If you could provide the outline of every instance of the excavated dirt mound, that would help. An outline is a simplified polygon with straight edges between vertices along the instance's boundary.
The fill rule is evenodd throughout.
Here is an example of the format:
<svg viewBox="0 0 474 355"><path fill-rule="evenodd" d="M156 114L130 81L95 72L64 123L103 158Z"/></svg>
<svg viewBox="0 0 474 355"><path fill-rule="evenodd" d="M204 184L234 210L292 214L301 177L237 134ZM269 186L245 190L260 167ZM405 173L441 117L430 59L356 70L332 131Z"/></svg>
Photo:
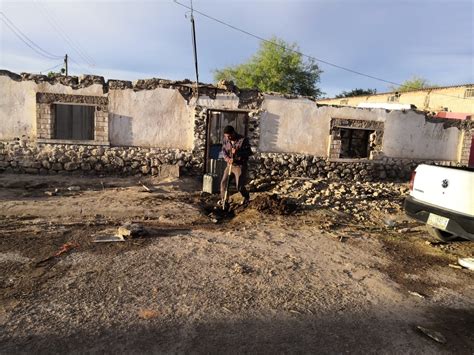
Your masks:
<svg viewBox="0 0 474 355"><path fill-rule="evenodd" d="M297 205L293 202L286 198L280 198L276 193L271 195L264 195L258 196L250 203L249 207L253 208L260 212L271 214L288 215L296 211Z"/></svg>

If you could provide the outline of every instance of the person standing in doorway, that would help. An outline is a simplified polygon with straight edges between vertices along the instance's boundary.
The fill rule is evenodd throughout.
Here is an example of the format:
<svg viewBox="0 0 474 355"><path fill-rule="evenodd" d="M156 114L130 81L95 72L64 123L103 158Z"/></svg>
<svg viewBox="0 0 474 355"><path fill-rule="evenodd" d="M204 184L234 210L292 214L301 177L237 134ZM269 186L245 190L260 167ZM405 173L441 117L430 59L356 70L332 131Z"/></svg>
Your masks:
<svg viewBox="0 0 474 355"><path fill-rule="evenodd" d="M225 193L229 177L229 169L231 169L231 173L234 174L236 186L243 198L242 204L245 205L249 203L249 194L245 187L248 165L248 160L252 153L250 144L248 138L244 137L236 132L233 126L228 125L224 129L224 135L222 149L222 154L227 164L227 166L223 174L220 187L221 197L221 204L225 204Z"/></svg>

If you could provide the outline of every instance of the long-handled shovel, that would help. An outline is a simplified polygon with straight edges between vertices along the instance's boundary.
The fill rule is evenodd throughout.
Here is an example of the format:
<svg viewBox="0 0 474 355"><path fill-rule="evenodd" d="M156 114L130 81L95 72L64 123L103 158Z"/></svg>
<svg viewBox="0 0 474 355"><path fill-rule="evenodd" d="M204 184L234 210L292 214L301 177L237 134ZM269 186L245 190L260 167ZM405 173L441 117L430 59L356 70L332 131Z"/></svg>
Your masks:
<svg viewBox="0 0 474 355"><path fill-rule="evenodd" d="M228 164L228 168L229 172L228 173L228 177L224 194L224 198L222 206L224 211L225 211L227 206L228 194L230 179L232 172L232 163L230 164ZM232 155L231 158L232 160Z"/></svg>

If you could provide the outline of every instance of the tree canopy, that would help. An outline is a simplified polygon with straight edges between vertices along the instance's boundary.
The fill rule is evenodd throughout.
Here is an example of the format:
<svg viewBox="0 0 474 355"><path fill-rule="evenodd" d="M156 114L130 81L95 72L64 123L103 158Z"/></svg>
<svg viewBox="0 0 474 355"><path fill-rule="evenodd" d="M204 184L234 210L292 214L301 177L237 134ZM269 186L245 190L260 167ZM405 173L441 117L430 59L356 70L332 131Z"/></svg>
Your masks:
<svg viewBox="0 0 474 355"><path fill-rule="evenodd" d="M279 38L273 37L270 42L261 42L259 50L245 63L239 65L227 67L222 69L214 70L214 78L216 82L222 80L232 80L239 88L255 88L267 92L272 91L286 94L290 94L319 97L324 93L317 87L322 72L313 59L304 60L303 56L299 51L299 46L295 43L289 44Z"/></svg>
<svg viewBox="0 0 474 355"><path fill-rule="evenodd" d="M436 87L437 85L432 84L431 85L427 79L417 76L413 76L413 77L409 79L404 81L400 86L392 86L391 85L390 90L396 92L404 92L414 90L424 89L429 88Z"/></svg>
<svg viewBox="0 0 474 355"><path fill-rule="evenodd" d="M375 89L365 89L357 88L350 91L343 91L339 94L334 97L338 98L353 97L358 96L362 96L373 95L377 93L377 90Z"/></svg>

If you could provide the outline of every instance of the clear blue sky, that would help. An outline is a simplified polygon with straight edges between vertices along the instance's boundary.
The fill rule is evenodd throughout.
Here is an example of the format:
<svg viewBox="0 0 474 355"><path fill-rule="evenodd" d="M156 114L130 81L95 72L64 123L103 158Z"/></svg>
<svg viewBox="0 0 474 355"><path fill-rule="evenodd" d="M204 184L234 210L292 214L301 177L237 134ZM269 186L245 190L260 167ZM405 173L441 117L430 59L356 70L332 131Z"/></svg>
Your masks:
<svg viewBox="0 0 474 355"><path fill-rule="evenodd" d="M230 0L193 0L196 9L265 38L275 35L289 42L297 42L302 52L330 62L391 81L401 82L417 74L438 85L474 83L474 1L470 0ZM187 10L170 0L140 1L93 1L89 0L25 1L0 1L0 9L17 28L48 53L59 56L68 53L75 62L71 62L70 71L72 75L87 73L101 75L108 79L135 79L156 77L179 80L185 78L194 79L190 23L185 17ZM212 70L244 62L259 48L258 40L196 14L200 81L213 82ZM0 18L1 51L0 68L18 72L41 72L60 63L61 59L47 59L35 52L15 36ZM322 71L320 87L329 96L355 88L375 88L380 92L387 90L388 84L320 64ZM188 5L190 0L179 0Z"/></svg>

